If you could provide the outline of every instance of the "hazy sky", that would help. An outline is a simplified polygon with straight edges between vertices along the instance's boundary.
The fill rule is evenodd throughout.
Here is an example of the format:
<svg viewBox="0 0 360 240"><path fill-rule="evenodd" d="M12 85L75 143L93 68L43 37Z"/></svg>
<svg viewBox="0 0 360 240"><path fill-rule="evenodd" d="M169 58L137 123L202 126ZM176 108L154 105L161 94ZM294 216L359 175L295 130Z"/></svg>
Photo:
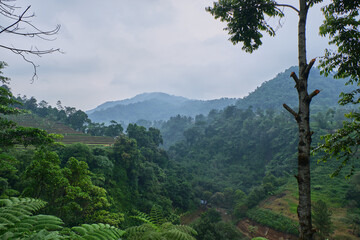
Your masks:
<svg viewBox="0 0 360 240"><path fill-rule="evenodd" d="M38 66L38 79L31 85L31 79L33 72L32 66L8 51L0 49L1 60L6 61L10 66L3 72L12 79L10 86L15 94L34 96L39 100L45 100L54 106L58 99L66 106L71 106L84 110L89 110L106 101L129 98L144 92L163 92L195 99L211 99L225 97L244 97L263 82L269 80L289 67L297 64L297 15L294 11L286 10L287 16L279 22L271 19L272 24L279 27L276 38L265 37L263 46L252 54L243 52L240 45L234 46L228 39L227 32L222 30L225 26L205 11L205 7L212 5L212 0L109 0L101 1L89 0L85 1L75 0L19 0L15 2L20 6L32 5L30 11L37 15L31 22L43 29L50 29L60 24L61 28L55 41L39 41L35 39L18 39L0 35L0 43L9 43L15 46L38 46L38 48L59 47L65 54L56 53L38 58L32 58ZM318 28L322 20L322 15L318 7L310 10L308 21L308 59L322 55L327 44L327 39L318 37Z"/></svg>

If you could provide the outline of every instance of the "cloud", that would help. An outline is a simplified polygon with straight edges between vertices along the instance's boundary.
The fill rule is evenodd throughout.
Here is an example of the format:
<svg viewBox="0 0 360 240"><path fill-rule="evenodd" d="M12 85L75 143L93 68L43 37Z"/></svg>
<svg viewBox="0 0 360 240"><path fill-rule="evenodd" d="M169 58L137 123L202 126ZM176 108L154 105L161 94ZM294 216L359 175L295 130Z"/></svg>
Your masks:
<svg viewBox="0 0 360 240"><path fill-rule="evenodd" d="M264 36L262 48L252 54L243 52L240 45L234 46L229 42L227 32L223 31L225 24L215 19L203 9L213 3L209 0L110 0L101 2L93 0L83 1L31 0L32 10L36 13L35 24L45 29L49 29L61 23L61 29L55 41L48 42L35 39L22 39L15 42L24 45L35 45L43 47L60 47L66 54L54 54L40 58L33 58L36 63L40 65L38 72L39 77L33 85L28 84L32 74L32 67L19 57L0 49L0 53L10 66L5 72L14 80L11 86L16 93L24 94L48 101L53 105L60 99L65 106L73 106L86 110L93 108L106 101L127 98L143 92L159 91L196 99L207 99L225 97L243 97L253 90L263 82L275 77L277 73L297 63L297 13L288 12L286 19L282 20L283 27L278 29L276 38ZM317 34L321 16L317 8L309 17L308 28L308 58L321 55L327 40L321 40ZM277 20L271 22L276 26ZM10 42L16 41L9 38ZM0 37L0 42L4 40Z"/></svg>

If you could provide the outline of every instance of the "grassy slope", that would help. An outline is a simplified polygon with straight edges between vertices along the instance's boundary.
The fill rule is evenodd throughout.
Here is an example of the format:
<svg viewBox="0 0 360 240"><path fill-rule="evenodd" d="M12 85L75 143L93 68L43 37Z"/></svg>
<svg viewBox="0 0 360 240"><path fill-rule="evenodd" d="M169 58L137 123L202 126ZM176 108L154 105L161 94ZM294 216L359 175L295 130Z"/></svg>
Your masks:
<svg viewBox="0 0 360 240"><path fill-rule="evenodd" d="M332 212L332 219L335 229L333 237L338 237L335 239L360 239L349 233L351 232L351 226L346 221L347 210L348 211L345 199L345 194L349 187L349 181L344 177L348 173L346 170L342 172L340 176L333 178L329 176L335 168L335 164L328 163L324 164L320 164L312 170L312 201L315 202L321 199L326 202L329 208ZM296 212L298 201L298 191L295 177L291 177L288 182L283 188L279 190L277 194L268 198L259 205L260 208L268 209L297 221L297 212Z"/></svg>
<svg viewBox="0 0 360 240"><path fill-rule="evenodd" d="M63 124L55 122L51 120L37 116L33 114L24 114L15 116L8 117L18 123L18 125L28 127L34 127L39 128L45 130L49 133L54 133L63 135L65 137L60 141L66 144L78 143L78 142L90 145L109 145L113 144L114 140L112 137L92 136L76 131L70 127Z"/></svg>

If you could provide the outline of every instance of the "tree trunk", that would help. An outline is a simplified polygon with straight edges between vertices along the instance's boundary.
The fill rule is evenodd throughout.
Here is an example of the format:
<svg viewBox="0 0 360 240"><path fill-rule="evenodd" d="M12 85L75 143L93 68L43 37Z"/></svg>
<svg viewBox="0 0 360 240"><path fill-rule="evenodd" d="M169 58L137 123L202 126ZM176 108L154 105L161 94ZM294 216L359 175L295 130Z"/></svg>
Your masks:
<svg viewBox="0 0 360 240"><path fill-rule="evenodd" d="M299 198L299 204L297 210L300 228L299 231L300 233L299 240L312 240L314 232L312 228L311 211L311 196L310 173L310 158L311 134L309 120L310 122L310 103L312 98L320 92L316 90L309 95L307 90L308 86L308 78L310 70L316 59L311 60L309 64L307 64L306 55L306 23L308 8L305 0L300 0L299 20L298 27L298 50L299 72L299 79L295 72L290 75L295 81L299 99L298 114L288 106L284 104L285 109L289 111L295 118L298 124L299 133L298 152L298 174L296 177L298 182Z"/></svg>
<svg viewBox="0 0 360 240"><path fill-rule="evenodd" d="M297 211L300 225L300 234L299 239L304 240L308 240L313 239L313 233L311 217L311 200L310 177L310 154L311 136L309 120L310 114L310 106L311 98L309 97L307 89L308 85L308 75L313 62L309 65L307 64L306 55L306 21L308 9L306 5L306 0L300 0L300 7L298 29L298 50L299 72L299 78L297 84L297 88L299 99L299 109L297 119L299 132L298 155L298 173L297 177L299 194L299 203Z"/></svg>

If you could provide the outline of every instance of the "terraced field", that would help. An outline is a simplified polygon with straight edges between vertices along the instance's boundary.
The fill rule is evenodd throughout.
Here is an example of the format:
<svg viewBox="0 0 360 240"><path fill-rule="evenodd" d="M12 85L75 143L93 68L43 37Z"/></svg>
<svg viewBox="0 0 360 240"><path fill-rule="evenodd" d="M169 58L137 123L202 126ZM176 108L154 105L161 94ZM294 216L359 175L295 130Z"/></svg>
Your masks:
<svg viewBox="0 0 360 240"><path fill-rule="evenodd" d="M60 134L65 137L60 141L65 144L82 143L89 145L102 145L109 146L114 143L114 138L110 137L96 136L92 136L76 131L70 127L60 123L44 118L42 118L33 114L21 114L23 115L11 116L7 117L16 122L18 125L28 127L34 127L42 129L50 133Z"/></svg>

